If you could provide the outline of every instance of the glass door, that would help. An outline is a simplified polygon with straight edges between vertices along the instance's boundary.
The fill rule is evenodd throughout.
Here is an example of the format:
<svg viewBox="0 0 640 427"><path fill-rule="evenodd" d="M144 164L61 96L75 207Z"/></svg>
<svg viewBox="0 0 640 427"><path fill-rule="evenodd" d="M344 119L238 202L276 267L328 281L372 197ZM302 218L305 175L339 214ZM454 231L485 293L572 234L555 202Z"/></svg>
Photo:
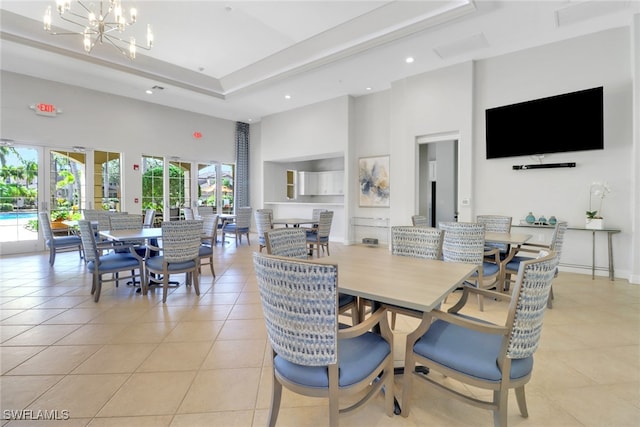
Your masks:
<svg viewBox="0 0 640 427"><path fill-rule="evenodd" d="M86 163L85 151L77 150L68 151L64 150L50 150L49 184L50 206L49 211L53 233L63 234L69 231L66 225L61 221L70 220L76 220L81 218L81 211L85 209L86 179L85 167Z"/></svg>
<svg viewBox="0 0 640 427"><path fill-rule="evenodd" d="M38 231L38 208L40 199L45 200L39 197L39 184L43 181L39 178L42 173L41 165L43 156L42 148L11 144L4 141L0 148L0 254L32 252L42 250L44 242Z"/></svg>

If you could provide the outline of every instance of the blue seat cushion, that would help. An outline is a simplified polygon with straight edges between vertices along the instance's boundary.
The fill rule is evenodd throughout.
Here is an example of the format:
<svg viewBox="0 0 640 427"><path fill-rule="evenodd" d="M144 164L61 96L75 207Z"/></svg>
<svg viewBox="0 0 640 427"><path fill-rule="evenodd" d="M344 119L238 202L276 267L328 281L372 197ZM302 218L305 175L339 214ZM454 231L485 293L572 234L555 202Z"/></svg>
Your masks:
<svg viewBox="0 0 640 427"><path fill-rule="evenodd" d="M534 259L532 257L528 257L514 256L511 261L509 261L506 265L506 269L511 270L515 270L516 272L519 268L521 262L530 260Z"/></svg>
<svg viewBox="0 0 640 427"><path fill-rule="evenodd" d="M487 262L483 262L483 275L486 276L490 276L495 274L498 273L500 266L497 264ZM477 277L478 273L474 272L471 277Z"/></svg>
<svg viewBox="0 0 640 427"><path fill-rule="evenodd" d="M417 354L447 367L479 379L497 382L501 380L502 376L497 364L497 360L502 342L502 336L480 332L449 323L441 320L436 320L429 329L416 343L413 350ZM524 377L531 372L533 365L533 356L522 359L512 359L510 378L515 379ZM479 321L481 320L465 316L460 316Z"/></svg>
<svg viewBox="0 0 640 427"><path fill-rule="evenodd" d="M246 227L242 227L238 228L236 223L232 223L231 224L227 224L223 227L223 231L225 232L244 233L248 233L250 228Z"/></svg>
<svg viewBox="0 0 640 427"><path fill-rule="evenodd" d="M99 268L100 272L113 272L138 268L140 265L138 259L129 253L110 253L99 258ZM87 263L88 270L92 273L95 271L95 261L91 261Z"/></svg>
<svg viewBox="0 0 640 427"><path fill-rule="evenodd" d="M339 293L339 307L342 307L351 303L355 301L356 299L357 298L352 295L351 295Z"/></svg>
<svg viewBox="0 0 640 427"><path fill-rule="evenodd" d="M307 235L307 242L316 243L319 241L321 243L329 242L328 241L328 236L318 238L317 234L314 233L310 235Z"/></svg>
<svg viewBox="0 0 640 427"><path fill-rule="evenodd" d="M195 268L196 263L193 261L186 261L182 262L174 262L168 264L168 272L176 271L177 272ZM146 262L146 264L150 269L158 271L163 269L164 256L156 256L158 257L149 258Z"/></svg>
<svg viewBox="0 0 640 427"><path fill-rule="evenodd" d="M380 336L370 332L363 335L349 339L339 340L338 346L339 362L339 387L346 387L363 380L379 365L390 352L389 344ZM304 366L290 362L278 354L274 359L274 369L282 376L292 382L309 387L328 388L328 368L324 366Z"/></svg>
<svg viewBox="0 0 640 427"><path fill-rule="evenodd" d="M212 247L203 245L201 245L199 249L199 257L203 257L210 256L213 254L213 250Z"/></svg>
<svg viewBox="0 0 640 427"><path fill-rule="evenodd" d="M81 238L78 236L60 236L62 237L57 237L53 239L53 243L54 247L64 247L77 245L81 245ZM48 239L46 243L48 247L52 242Z"/></svg>

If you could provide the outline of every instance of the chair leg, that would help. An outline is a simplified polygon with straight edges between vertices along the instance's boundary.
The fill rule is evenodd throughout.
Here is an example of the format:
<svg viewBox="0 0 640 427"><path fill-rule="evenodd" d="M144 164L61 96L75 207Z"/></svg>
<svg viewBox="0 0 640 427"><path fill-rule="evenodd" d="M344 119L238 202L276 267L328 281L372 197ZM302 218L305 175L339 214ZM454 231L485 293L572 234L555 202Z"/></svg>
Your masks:
<svg viewBox="0 0 640 427"><path fill-rule="evenodd" d="M547 302L547 306L550 310L552 307L552 301L554 298L553 292L553 288L551 285Z"/></svg>
<svg viewBox="0 0 640 427"><path fill-rule="evenodd" d="M247 231L246 235L247 237L247 241L249 246L251 245L250 240L249 234Z"/></svg>
<svg viewBox="0 0 640 427"><path fill-rule="evenodd" d="M210 257L209 262L211 273L214 278L216 277L215 274L213 262L213 258L211 258Z"/></svg>
<svg viewBox="0 0 640 427"><path fill-rule="evenodd" d="M272 379L273 384L272 391L271 404L269 416L269 427L275 427L278 416L281 399L282 393L282 385L276 378L273 374Z"/></svg>
<svg viewBox="0 0 640 427"><path fill-rule="evenodd" d="M199 283L197 268L194 272L190 273L192 277L193 285L197 296L200 296Z"/></svg>
<svg viewBox="0 0 640 427"><path fill-rule="evenodd" d="M50 251L49 262L50 266L53 266L55 262L55 259L56 253L55 249L52 244Z"/></svg>
<svg viewBox="0 0 640 427"><path fill-rule="evenodd" d="M102 281L101 276L100 274L95 274L93 279L95 283L95 287L94 300L97 303L99 300L101 292Z"/></svg>
<svg viewBox="0 0 640 427"><path fill-rule="evenodd" d="M528 417L528 413L526 401L525 392L524 386L519 387L515 388L515 392L518 406L522 417L526 418Z"/></svg>
<svg viewBox="0 0 640 427"><path fill-rule="evenodd" d="M494 420L494 427L507 427L507 413L508 393L508 389L504 389L502 390L496 390L493 392L494 396L494 402L497 406L497 408L493 410Z"/></svg>
<svg viewBox="0 0 640 427"><path fill-rule="evenodd" d="M168 295L169 279L169 275L166 271L164 275L163 273L163 303L166 303L167 295Z"/></svg>
<svg viewBox="0 0 640 427"><path fill-rule="evenodd" d="M481 295L477 295L478 300L478 304L480 312L483 312L484 310L484 297Z"/></svg>

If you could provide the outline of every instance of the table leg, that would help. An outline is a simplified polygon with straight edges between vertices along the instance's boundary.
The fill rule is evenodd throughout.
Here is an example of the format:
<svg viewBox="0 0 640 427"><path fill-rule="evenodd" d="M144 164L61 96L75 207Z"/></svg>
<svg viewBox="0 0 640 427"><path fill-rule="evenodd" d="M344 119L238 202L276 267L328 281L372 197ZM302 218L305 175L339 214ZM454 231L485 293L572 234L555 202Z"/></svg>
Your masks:
<svg viewBox="0 0 640 427"><path fill-rule="evenodd" d="M595 278L595 244L596 232L594 231L592 231L592 280L596 279Z"/></svg>
<svg viewBox="0 0 640 427"><path fill-rule="evenodd" d="M608 232L607 234L608 242L608 249L609 271L609 278L612 282L614 279L614 263L613 259L612 238L612 232Z"/></svg>

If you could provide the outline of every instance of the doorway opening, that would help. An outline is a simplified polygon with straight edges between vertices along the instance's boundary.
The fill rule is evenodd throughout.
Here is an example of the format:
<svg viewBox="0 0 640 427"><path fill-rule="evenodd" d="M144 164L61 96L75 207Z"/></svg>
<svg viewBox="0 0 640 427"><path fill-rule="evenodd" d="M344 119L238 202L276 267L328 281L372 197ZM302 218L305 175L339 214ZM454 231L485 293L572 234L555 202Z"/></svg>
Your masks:
<svg viewBox="0 0 640 427"><path fill-rule="evenodd" d="M417 170L418 214L427 217L429 225L436 228L440 222L454 222L458 220L458 133L453 133L421 136L416 138L418 163Z"/></svg>

